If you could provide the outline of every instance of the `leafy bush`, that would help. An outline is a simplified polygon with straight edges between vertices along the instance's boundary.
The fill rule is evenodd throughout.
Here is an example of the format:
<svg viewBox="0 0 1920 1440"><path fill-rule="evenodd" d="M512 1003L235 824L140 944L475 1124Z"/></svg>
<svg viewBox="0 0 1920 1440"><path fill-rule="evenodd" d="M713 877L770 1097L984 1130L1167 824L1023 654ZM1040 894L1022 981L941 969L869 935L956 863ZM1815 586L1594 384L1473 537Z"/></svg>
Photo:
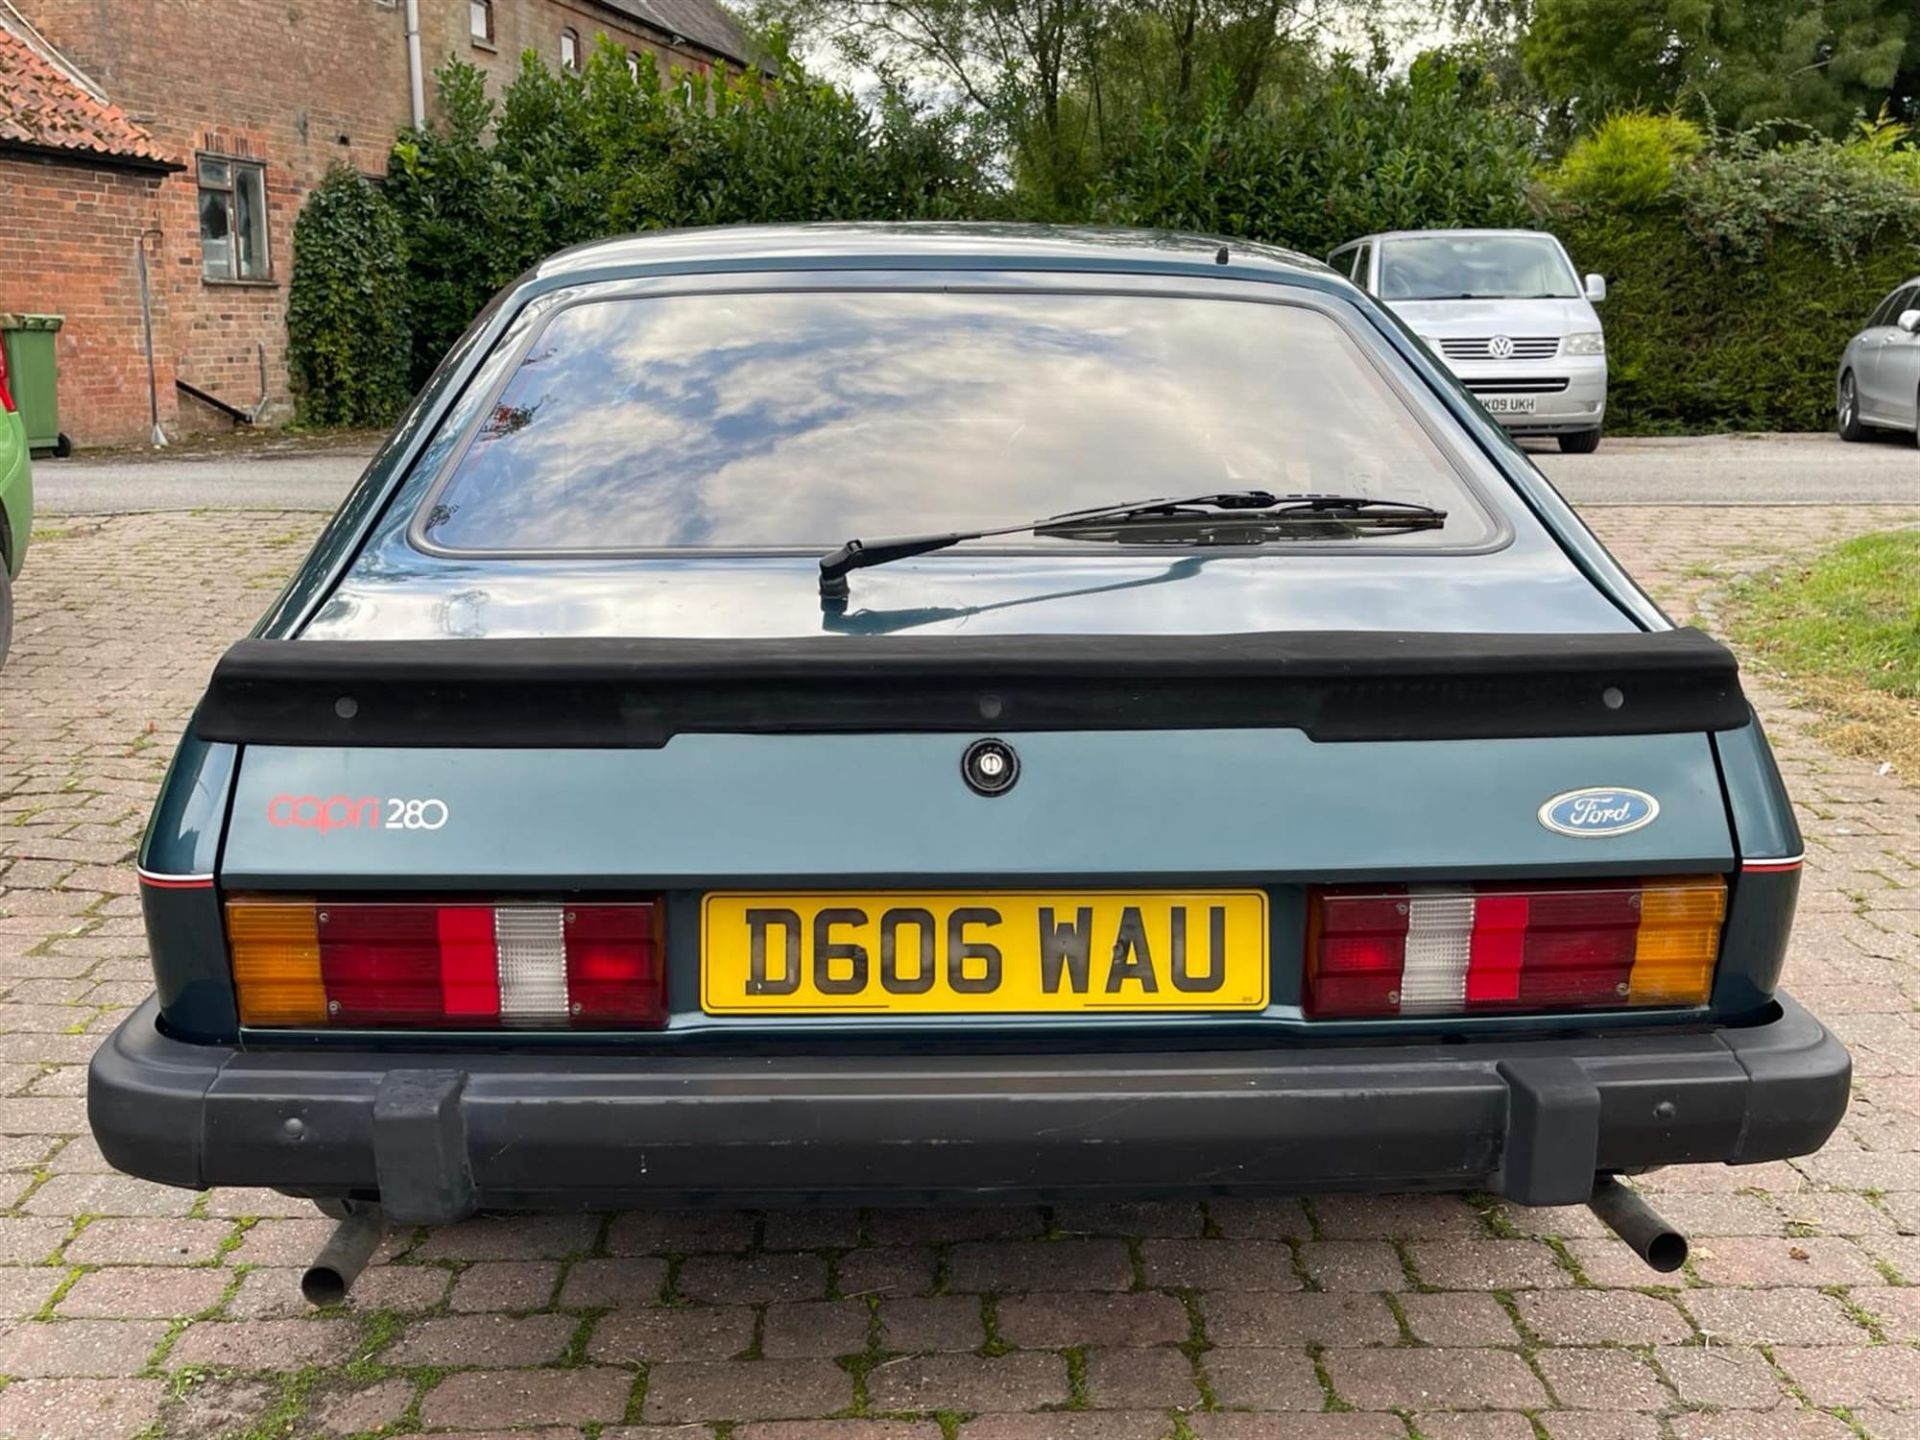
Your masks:
<svg viewBox="0 0 1920 1440"><path fill-rule="evenodd" d="M1609 117L1589 134L1574 141L1555 176L1561 195L1582 206L1639 209L1668 199L1680 168L1706 148L1708 136L1696 123L1678 117L1626 111Z"/></svg>
<svg viewBox="0 0 1920 1440"><path fill-rule="evenodd" d="M293 227L294 269L289 296L290 365L298 416L303 423L325 426L370 426L388 422L408 398L408 280L398 221L380 193L353 169L336 165L315 189Z"/></svg>
<svg viewBox="0 0 1920 1440"><path fill-rule="evenodd" d="M524 199L512 176L493 159L491 133L496 109L485 93L484 75L471 65L451 64L439 73L439 124L402 133L390 156L384 191L401 225L408 261L413 323L409 373L414 384L422 382L489 297L545 250L542 237L526 235Z"/></svg>
<svg viewBox="0 0 1920 1440"><path fill-rule="evenodd" d="M1400 76L1342 61L1317 80L1233 118L1224 97L1190 120L1149 113L1135 133L1110 140L1092 187L1088 218L1104 223L1196 230L1268 241L1319 255L1361 234L1392 229L1530 223L1531 150L1524 122L1496 102L1489 86L1450 60L1429 56Z"/></svg>
<svg viewBox="0 0 1920 1440"><path fill-rule="evenodd" d="M422 380L491 294L553 250L602 236L640 230L739 223L966 218L990 213L997 201L979 139L951 113L919 107L889 93L870 111L841 89L809 80L801 72L663 76L649 65L630 73L624 52L603 41L579 76L553 73L530 51L497 106L486 97L481 72L457 61L439 72L441 123L404 136L394 150L387 190L407 235L417 297L412 374Z"/></svg>
<svg viewBox="0 0 1920 1440"><path fill-rule="evenodd" d="M1720 149L1677 175L1674 192L1692 230L1710 250L1753 262L1763 258L1776 234L1792 234L1824 249L1834 265L1847 265L1884 241L1898 246L1920 236L1920 183L1908 161L1912 154L1857 140L1842 144L1822 138L1770 149L1748 134L1730 138Z"/></svg>

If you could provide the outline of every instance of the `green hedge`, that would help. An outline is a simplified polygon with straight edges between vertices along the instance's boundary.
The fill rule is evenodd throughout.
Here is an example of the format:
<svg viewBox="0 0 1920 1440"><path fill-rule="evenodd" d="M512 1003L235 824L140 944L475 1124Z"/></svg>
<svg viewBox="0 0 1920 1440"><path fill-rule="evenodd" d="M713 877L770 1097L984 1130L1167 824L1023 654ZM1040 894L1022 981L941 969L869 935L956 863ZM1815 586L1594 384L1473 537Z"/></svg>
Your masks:
<svg viewBox="0 0 1920 1440"><path fill-rule="evenodd" d="M1580 141L1546 178L1553 222L1581 269L1607 275L1611 291L1603 314L1610 356L1609 426L1617 433L1731 430L1815 430L1831 425L1837 361L1847 341L1887 291L1920 269L1920 163L1902 126L1871 125L1846 144L1819 139L1766 147L1750 135L1723 136L1714 144L1699 127L1667 117L1626 113L1609 119Z"/></svg>
<svg viewBox="0 0 1920 1440"><path fill-rule="evenodd" d="M1608 429L1615 434L1751 430L1818 430L1832 424L1833 384L1842 348L1880 299L1898 283L1920 270L1920 247L1898 240L1875 247L1854 261L1837 263L1821 244L1798 235L1776 235L1758 260L1738 260L1714 255L1671 206L1642 214L1583 216L1563 220L1557 228L1579 268L1607 276L1610 296L1600 309L1608 340L1610 377Z"/></svg>
<svg viewBox="0 0 1920 1440"><path fill-rule="evenodd" d="M456 62L440 72L438 123L399 138L381 191L343 170L321 185L297 223L289 331L302 418L323 425L388 421L493 292L552 249L607 234L687 225L822 220L1046 219L1219 232L1320 253L1373 229L1534 224L1559 232L1582 270L1606 274L1613 433L1825 428L1830 422L1835 363L1849 336L1892 285L1920 270L1920 155L1901 126L1869 126L1851 140L1769 145L1662 116L1617 115L1577 142L1557 166L1538 172L1528 129L1470 67L1428 59L1401 76L1337 62L1297 89L1240 112L1218 105L1111 125L1078 198L1039 197L1018 173L999 172L990 139L955 115L885 96L872 108L791 68L779 76L662 77L603 45L579 77L551 73L534 55L496 103L477 69Z"/></svg>
<svg viewBox="0 0 1920 1440"><path fill-rule="evenodd" d="M579 76L553 73L533 51L497 102L488 97L481 72L458 61L438 71L440 122L403 135L392 153L385 190L403 234L415 291L412 376L421 382L493 292L556 249L612 234L706 225L837 220L935 220L980 217L998 198L985 179L985 151L947 118L886 95L870 110L841 89L811 81L800 72L661 76L651 64L630 73L625 52L602 40Z"/></svg>
<svg viewBox="0 0 1920 1440"><path fill-rule="evenodd" d="M1534 167L1525 123L1495 103L1489 85L1455 65L1428 58L1401 76L1343 62L1282 98L1234 117L1217 104L1189 118L1150 114L1126 133L1110 134L1080 214L1062 217L1096 223L1229 235L1287 246L1319 257L1358 235L1398 229L1526 225L1534 218L1528 196Z"/></svg>

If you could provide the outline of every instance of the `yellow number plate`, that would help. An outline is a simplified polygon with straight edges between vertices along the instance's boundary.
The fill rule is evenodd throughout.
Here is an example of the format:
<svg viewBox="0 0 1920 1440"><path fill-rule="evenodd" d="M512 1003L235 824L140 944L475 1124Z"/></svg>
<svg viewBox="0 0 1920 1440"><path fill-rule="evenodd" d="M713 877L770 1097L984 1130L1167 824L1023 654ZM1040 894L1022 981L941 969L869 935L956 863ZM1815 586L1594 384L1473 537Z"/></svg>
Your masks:
<svg viewBox="0 0 1920 1440"><path fill-rule="evenodd" d="M1267 897L1260 891L1178 892L941 892L920 893L710 893L703 899L703 1009L713 1014L1054 1013L1097 1011L1245 1011L1265 1008L1268 994Z"/></svg>

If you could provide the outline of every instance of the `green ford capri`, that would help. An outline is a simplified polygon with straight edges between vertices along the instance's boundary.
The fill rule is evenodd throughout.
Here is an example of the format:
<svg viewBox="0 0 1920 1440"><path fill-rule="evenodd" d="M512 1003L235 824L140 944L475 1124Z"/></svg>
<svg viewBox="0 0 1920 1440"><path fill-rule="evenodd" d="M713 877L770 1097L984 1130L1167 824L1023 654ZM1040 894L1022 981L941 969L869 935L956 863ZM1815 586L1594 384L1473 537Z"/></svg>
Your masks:
<svg viewBox="0 0 1920 1440"><path fill-rule="evenodd" d="M172 763L138 862L157 991L96 1054L88 1105L104 1156L129 1173L180 1186L270 1185L344 1218L309 1293L337 1297L385 1223L446 1223L483 1209L1024 1201L1393 1189L1486 1190L1527 1205L1590 1204L1658 1269L1678 1266L1686 1243L1615 1179L1662 1165L1766 1162L1819 1148L1848 1104L1847 1051L1779 987L1802 863L1794 815L1729 651L1660 613L1528 460L1389 311L1317 261L1198 236L917 225L696 231L603 242L555 255L499 297L449 356L256 631L222 658Z"/></svg>

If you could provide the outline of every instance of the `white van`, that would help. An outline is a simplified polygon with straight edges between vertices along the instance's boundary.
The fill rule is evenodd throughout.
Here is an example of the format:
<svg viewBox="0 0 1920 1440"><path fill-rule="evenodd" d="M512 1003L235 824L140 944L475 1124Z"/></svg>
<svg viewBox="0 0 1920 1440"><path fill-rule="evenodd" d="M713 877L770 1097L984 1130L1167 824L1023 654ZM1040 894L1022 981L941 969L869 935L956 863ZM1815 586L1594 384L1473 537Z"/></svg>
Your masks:
<svg viewBox="0 0 1920 1440"><path fill-rule="evenodd" d="M1494 417L1515 434L1555 435L1563 452L1590 453L1598 447L1604 423L1607 371L1602 326L1592 304L1605 298L1605 279L1592 273L1581 280L1559 239L1542 231L1477 229L1395 232L1366 236L1335 249L1327 262L1381 300L1423 338Z"/></svg>

